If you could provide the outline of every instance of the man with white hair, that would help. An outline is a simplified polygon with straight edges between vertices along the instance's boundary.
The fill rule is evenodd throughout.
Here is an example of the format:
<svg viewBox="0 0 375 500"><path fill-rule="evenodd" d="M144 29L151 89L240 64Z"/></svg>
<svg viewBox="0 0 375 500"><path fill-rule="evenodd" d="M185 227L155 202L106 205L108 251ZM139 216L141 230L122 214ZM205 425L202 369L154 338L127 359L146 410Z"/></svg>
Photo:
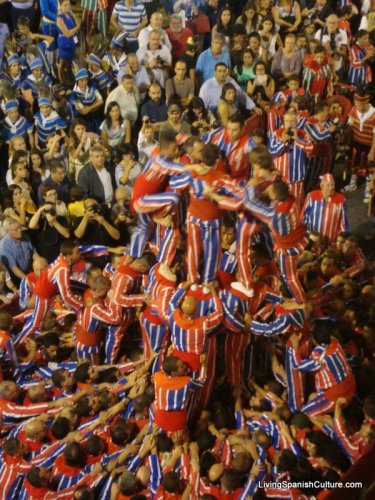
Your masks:
<svg viewBox="0 0 375 500"><path fill-rule="evenodd" d="M172 63L172 59L170 49L162 43L161 33L157 30L152 30L149 35L149 44L138 49L137 54L140 64L144 66L149 74L152 82L158 82L164 90L168 68L169 69Z"/></svg>
<svg viewBox="0 0 375 500"><path fill-rule="evenodd" d="M10 218L6 218L3 223L3 228L6 234L0 242L0 258L17 280L17 285L26 274L30 270L33 258L33 256L38 256L35 251L31 243L23 237L21 226L17 220Z"/></svg>
<svg viewBox="0 0 375 500"><path fill-rule="evenodd" d="M326 19L326 27L318 30L315 35L315 39L319 40L326 49L327 51L332 57L334 64L334 69L336 73L342 71L347 53L349 43L346 31L338 28L339 19L336 14L331 14Z"/></svg>
<svg viewBox="0 0 375 500"><path fill-rule="evenodd" d="M162 29L163 19L163 15L159 12L154 12L151 16L149 25L141 30L138 36L138 40L139 48L146 47L148 46L151 31L155 30L160 33L161 37L161 43L167 46L168 49L171 50L172 46L170 41L165 30Z"/></svg>

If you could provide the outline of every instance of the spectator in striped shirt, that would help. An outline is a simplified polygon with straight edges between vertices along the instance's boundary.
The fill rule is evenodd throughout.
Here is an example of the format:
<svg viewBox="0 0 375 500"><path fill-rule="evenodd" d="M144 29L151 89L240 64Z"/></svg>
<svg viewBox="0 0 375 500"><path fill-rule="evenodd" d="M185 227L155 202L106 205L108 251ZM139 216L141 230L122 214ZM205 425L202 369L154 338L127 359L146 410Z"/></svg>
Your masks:
<svg viewBox="0 0 375 500"><path fill-rule="evenodd" d="M145 8L143 4L132 0L121 0L115 4L110 23L113 28L121 30L125 36L128 46L129 52L136 52L139 46L137 38L140 32L147 24L147 17Z"/></svg>

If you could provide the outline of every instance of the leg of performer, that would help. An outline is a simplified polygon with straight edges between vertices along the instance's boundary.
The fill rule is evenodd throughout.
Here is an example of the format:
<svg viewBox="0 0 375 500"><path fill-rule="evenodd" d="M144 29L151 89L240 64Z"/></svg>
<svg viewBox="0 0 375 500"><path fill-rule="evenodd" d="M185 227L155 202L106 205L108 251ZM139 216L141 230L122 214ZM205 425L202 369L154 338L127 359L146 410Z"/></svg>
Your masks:
<svg viewBox="0 0 375 500"><path fill-rule="evenodd" d="M129 249L128 254L134 257L141 257L144 251L146 244L150 237L154 224L150 217L146 214L138 214L138 222L136 227L132 235Z"/></svg>
<svg viewBox="0 0 375 500"><path fill-rule="evenodd" d="M305 293L299 278L297 270L297 263L298 255L291 255L278 251L278 259L281 276L283 277L284 281L296 302L299 303L303 303L305 298Z"/></svg>
<svg viewBox="0 0 375 500"><path fill-rule="evenodd" d="M24 327L20 333L15 337L14 342L14 346L19 344L32 335L40 328L45 317L46 316L51 304L51 299L43 299L39 297L36 297L35 306L34 311L32 316L28 322Z"/></svg>
<svg viewBox="0 0 375 500"><path fill-rule="evenodd" d="M195 283L198 282L200 277L199 272L199 261L201 253L202 247L202 232L199 224L195 222L190 218L188 216L187 223L187 254L188 274L188 278L191 283Z"/></svg>
<svg viewBox="0 0 375 500"><path fill-rule="evenodd" d="M203 241L203 253L204 259L203 266L202 279L203 283L210 283L215 279L216 275L219 265L219 251L221 247L220 242L220 221L213 221L213 223L210 223L203 231L202 237Z"/></svg>

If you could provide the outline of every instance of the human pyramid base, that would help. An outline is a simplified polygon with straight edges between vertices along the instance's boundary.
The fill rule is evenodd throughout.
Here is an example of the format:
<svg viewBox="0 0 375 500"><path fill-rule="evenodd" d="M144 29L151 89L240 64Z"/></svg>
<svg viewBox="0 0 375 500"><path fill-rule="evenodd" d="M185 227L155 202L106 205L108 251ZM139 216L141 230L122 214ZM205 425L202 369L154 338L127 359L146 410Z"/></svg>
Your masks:
<svg viewBox="0 0 375 500"><path fill-rule="evenodd" d="M0 4L0 500L159 500L262 499L322 500L350 480L358 498L373 484L372 473L362 474L375 453L375 281L373 256L358 243L375 238L375 231L354 236L348 216L347 200L364 183L368 216L374 221L375 112L372 73L375 63L373 6L323 0L236 2L214 0L142 1L85 0L73 12L69 0Z"/></svg>

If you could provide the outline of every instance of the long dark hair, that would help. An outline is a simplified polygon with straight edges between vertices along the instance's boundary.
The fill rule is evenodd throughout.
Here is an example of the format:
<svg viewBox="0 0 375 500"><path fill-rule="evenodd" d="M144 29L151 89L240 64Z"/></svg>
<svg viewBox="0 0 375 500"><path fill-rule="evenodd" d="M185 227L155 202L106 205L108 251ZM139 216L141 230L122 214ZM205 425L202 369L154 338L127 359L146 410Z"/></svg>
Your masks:
<svg viewBox="0 0 375 500"><path fill-rule="evenodd" d="M72 144L74 148L77 148L80 142L74 130L77 125L80 125L85 127L87 132L87 123L84 119L80 118L76 118L71 125L69 131L69 137L71 140L73 144Z"/></svg>
<svg viewBox="0 0 375 500"><path fill-rule="evenodd" d="M9 208L14 208L13 201L13 195L16 190L20 190L22 193L22 188L16 184L12 184L8 186L6 191L4 195L4 199L2 204L4 209Z"/></svg>
<svg viewBox="0 0 375 500"><path fill-rule="evenodd" d="M27 160L28 154L29 153L22 151L16 151L12 158L11 164L10 165L10 169L12 173L12 177L14 177L17 164L20 163L23 158L26 158ZM28 170L28 167L26 163L26 167Z"/></svg>
<svg viewBox="0 0 375 500"><path fill-rule="evenodd" d="M241 24L242 24L246 27L247 22L246 11L250 9L254 10L255 13L252 22L252 27L251 25L252 30L257 29L259 20L259 16L255 3L251 1L250 1L245 4L245 5L242 10L241 17Z"/></svg>
<svg viewBox="0 0 375 500"><path fill-rule="evenodd" d="M29 153L29 169L31 173L33 171L32 166L32 156L35 155L39 157L41 161L40 167L42 171L45 171L46 167L45 163L45 159L42 152L39 150L35 148L33 149L31 149Z"/></svg>
<svg viewBox="0 0 375 500"><path fill-rule="evenodd" d="M108 104L108 107L105 116L106 124L109 129L112 125L112 121L110 115L110 113L114 107L118 107L120 112L119 121L121 126L123 122L123 118L121 114L121 110L119 105L117 102L113 101Z"/></svg>
<svg viewBox="0 0 375 500"><path fill-rule="evenodd" d="M238 75L242 75L243 73L243 57L245 53L247 53L251 55L254 63L255 56L252 50L247 48L243 50L241 58L241 62L237 67L237 71Z"/></svg>
<svg viewBox="0 0 375 500"><path fill-rule="evenodd" d="M231 26L232 22L232 13L230 7L226 6L221 9L220 10L217 17L217 22L216 26L217 28L217 32L222 34L226 36L228 36L228 28ZM230 20L227 26L223 26L221 18L222 14L225 11L229 11L231 16Z"/></svg>
<svg viewBox="0 0 375 500"><path fill-rule="evenodd" d="M192 122L196 121L196 116L193 110L193 109L202 108L202 115L204 119L208 120L208 111L205 107L203 100L199 97L194 97L190 102L186 116L189 123L194 123Z"/></svg>
<svg viewBox="0 0 375 500"><path fill-rule="evenodd" d="M260 31L263 30L263 25L265 21L271 21L273 26L270 32L271 34L275 34L276 32L276 24L274 18L271 16L264 16L260 24L259 29Z"/></svg>

